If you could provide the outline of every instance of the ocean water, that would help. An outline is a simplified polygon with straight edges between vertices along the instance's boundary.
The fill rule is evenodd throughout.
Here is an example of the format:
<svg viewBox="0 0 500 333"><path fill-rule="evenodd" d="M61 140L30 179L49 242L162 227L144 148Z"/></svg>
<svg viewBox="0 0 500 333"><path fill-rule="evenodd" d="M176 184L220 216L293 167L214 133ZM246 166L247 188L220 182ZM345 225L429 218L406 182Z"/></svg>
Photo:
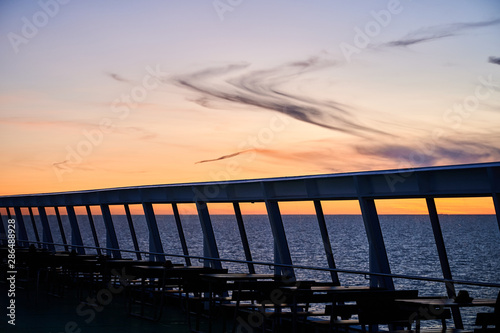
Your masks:
<svg viewBox="0 0 500 333"><path fill-rule="evenodd" d="M453 278L460 280L500 283L500 232L494 215L440 215L440 221ZM392 273L441 278L442 275L429 217L424 215L381 215L380 222ZM330 215L325 217L337 269L369 270L368 243L362 217L357 215ZM299 265L328 267L316 217L309 215L282 215L293 263ZM254 260L272 262L274 257L272 234L267 215L244 215L244 222ZM212 215L212 221L219 252L221 258L245 260L244 254L235 217L228 215ZM164 253L183 254L173 215L157 215ZM190 255L203 256L203 239L199 218L194 215L182 215L182 223ZM393 279L397 289L419 289L419 295L446 295L444 285L439 283L401 279ZM114 215L113 220L121 248L133 250L128 224L125 216ZM141 251L148 251L148 230L144 216L134 215L133 220ZM466 289L473 298L496 298L499 289L464 285L456 285L457 290ZM78 215L84 245L94 246L91 230L86 216ZM298 269L296 273L298 279L330 280L330 273ZM339 277L342 285L369 285L365 276L340 273ZM100 216L94 216L100 246L106 246L104 222ZM466 323L471 324L476 312L489 309L467 309L461 311ZM247 272L247 265L237 263L225 263L224 267L236 272ZM71 239L67 218L63 215L63 223L67 240ZM55 217L50 215L51 230L59 230ZM267 266L255 266L258 272L272 272ZM61 236L53 232L55 242L61 242ZM172 262L183 262L182 258L171 257ZM192 264L199 264L195 258ZM28 234L34 232L28 228Z"/></svg>

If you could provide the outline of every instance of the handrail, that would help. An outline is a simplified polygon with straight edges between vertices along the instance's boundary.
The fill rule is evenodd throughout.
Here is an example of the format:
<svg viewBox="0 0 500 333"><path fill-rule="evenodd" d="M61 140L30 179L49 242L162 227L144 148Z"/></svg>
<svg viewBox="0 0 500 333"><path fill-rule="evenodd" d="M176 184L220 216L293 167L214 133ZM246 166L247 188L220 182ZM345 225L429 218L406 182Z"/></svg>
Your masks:
<svg viewBox="0 0 500 333"><path fill-rule="evenodd" d="M299 265L291 265L267 262L241 260L237 259L215 258L202 256L162 253L111 248L90 246L72 245L58 243L54 243L31 241L21 241L24 243L29 243L47 245L64 246L68 246L76 248L96 249L100 249L103 251L117 251L146 254L154 256L162 255L160 256L198 259L210 261L230 262L246 264L251 263L255 265L300 269L343 273L370 276L389 277L402 279L444 283L449 284L454 284L480 286L485 287L500 288L500 283L493 283L474 281L461 280L437 278L408 275L383 273L354 270L311 266Z"/></svg>

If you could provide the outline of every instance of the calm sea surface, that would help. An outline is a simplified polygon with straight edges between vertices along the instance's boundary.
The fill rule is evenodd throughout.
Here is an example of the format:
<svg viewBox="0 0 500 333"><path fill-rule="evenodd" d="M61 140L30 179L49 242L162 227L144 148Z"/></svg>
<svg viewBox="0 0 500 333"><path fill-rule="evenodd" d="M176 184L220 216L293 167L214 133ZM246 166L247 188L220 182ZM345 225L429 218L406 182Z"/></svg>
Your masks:
<svg viewBox="0 0 500 333"><path fill-rule="evenodd" d="M454 279L462 280L500 283L500 233L495 217L490 215L440 215L441 226L451 268ZM442 276L437 252L428 216L416 215L387 215L379 217L392 273L441 278ZM369 270L368 243L361 216L345 215L325 216L337 269ZM284 215L283 219L293 263L300 265L327 267L327 263L316 217L307 215ZM253 257L257 261L274 261L272 235L267 215L244 215L244 221ZM245 260L244 254L235 217L226 215L214 215L212 221L221 258ZM182 250L173 216L158 215L157 220L165 253L182 254ZM203 255L203 249L201 227L197 216L183 214L182 221L190 255ZM394 279L396 288L405 289L414 288L419 290L419 295L445 295L444 284L402 279ZM113 216L121 248L133 250L128 224L124 216ZM148 231L144 216L133 216L134 223L141 250L148 251ZM467 289L472 297L481 298L495 298L499 290L491 288L457 285L457 290ZM329 280L329 273L316 271L296 270L297 279ZM341 274L339 275L342 285L366 285L370 282L362 275ZM87 217L78 215L79 222L85 245L94 245ZM106 244L104 224L100 216L94 217L99 240L101 247ZM247 265L230 263L225 265L230 271L247 272ZM462 311L466 320L471 321L475 311ZM256 266L258 272L271 272L269 268ZM51 228L58 228L54 217L50 217ZM69 224L65 221L67 238L70 239ZM183 262L182 258L169 258L176 262ZM60 236L54 235L54 241L61 242Z"/></svg>

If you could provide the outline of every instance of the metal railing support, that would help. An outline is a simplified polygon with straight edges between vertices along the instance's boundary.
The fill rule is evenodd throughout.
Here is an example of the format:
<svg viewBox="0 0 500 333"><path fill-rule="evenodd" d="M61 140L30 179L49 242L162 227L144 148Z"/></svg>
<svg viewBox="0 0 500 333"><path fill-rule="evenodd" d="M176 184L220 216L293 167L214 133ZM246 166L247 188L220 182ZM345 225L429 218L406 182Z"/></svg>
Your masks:
<svg viewBox="0 0 500 333"><path fill-rule="evenodd" d="M0 213L0 235L1 239L0 240L0 244L4 245L8 244L7 242L8 238L5 228L1 212ZM37 241L39 241L38 239Z"/></svg>
<svg viewBox="0 0 500 333"><path fill-rule="evenodd" d="M197 201L196 204L199 219L201 224L203 235L203 240L204 256L215 258L219 258L219 254L214 232L209 213L207 205L205 202ZM209 261L204 264L209 264L212 268L221 269L222 266L220 261Z"/></svg>
<svg viewBox="0 0 500 333"><path fill-rule="evenodd" d="M134 248L136 252L137 261L142 259L141 253L139 251L139 247L137 238L134 225L133 226L133 221L129 206L128 204L124 204L127 220L131 236L133 243Z"/></svg>
<svg viewBox="0 0 500 333"><path fill-rule="evenodd" d="M442 271L444 279L452 280L452 274L447 255L445 244L434 199L432 198L426 198L426 201L433 232ZM456 328L463 329L463 324L459 308L453 307L452 310L453 318ZM456 292L453 283L447 283L446 288L447 294L450 299L456 296Z"/></svg>
<svg viewBox="0 0 500 333"><path fill-rule="evenodd" d="M76 216L75 211L73 206L66 206L66 209L71 228L71 245L77 245L71 249L75 250L78 254L85 254L85 250L83 247L83 243L81 234L78 222Z"/></svg>
<svg viewBox="0 0 500 333"><path fill-rule="evenodd" d="M178 209L177 204L173 203L172 204L172 208L177 229L183 253L186 257L185 258L186 265L191 266L191 261L189 257L187 257L189 254L188 248L183 229L181 218Z"/></svg>
<svg viewBox="0 0 500 333"><path fill-rule="evenodd" d="M110 210L108 204L100 204L101 212L106 230L106 242L108 248L112 248L119 249L119 245ZM119 250L113 250L112 253L113 258L121 259L121 254ZM110 252L107 253L110 255Z"/></svg>
<svg viewBox="0 0 500 333"><path fill-rule="evenodd" d="M361 197L359 201L366 232L369 244L370 266L370 271L390 274L391 272L379 220L374 200ZM371 287L382 287L390 290L394 290L394 284L392 278L388 277L377 277L371 276Z"/></svg>
<svg viewBox="0 0 500 333"><path fill-rule="evenodd" d="M98 255L101 255L102 253L100 248L99 241L96 230L94 221L91 210L89 205L85 205L86 209L87 215L89 222L92 234L94 241L95 247L96 245Z"/></svg>
<svg viewBox="0 0 500 333"><path fill-rule="evenodd" d="M275 252L277 252L277 257L275 254L275 262L279 264L289 265L293 265L284 228L282 219L281 214L279 208L278 202L274 201L266 200L265 202L272 231L274 240ZM284 275L291 279L295 279L295 273L293 268L286 267L280 269L282 275Z"/></svg>
<svg viewBox="0 0 500 333"><path fill-rule="evenodd" d="M488 168L487 170L489 181L491 188L492 196L495 212L497 223L500 231L500 168Z"/></svg>
<svg viewBox="0 0 500 333"><path fill-rule="evenodd" d="M149 232L149 244L150 252L163 253L163 248L155 215L152 204L146 202L142 204L145 215L148 228ZM152 260L164 262L166 258L162 255L156 255L149 259Z"/></svg>
<svg viewBox="0 0 500 333"><path fill-rule="evenodd" d="M253 261L251 251L249 245L247 234L245 228L243 219L240 207L238 202L233 202L233 206L240 236L246 260L249 261L248 266L249 273L254 274L255 272L255 268L253 264L251 262Z"/></svg>
<svg viewBox="0 0 500 333"><path fill-rule="evenodd" d="M335 269L336 267L330 240L322 207L320 200L315 200L314 203L315 209L320 231L325 252L329 268ZM331 278L333 283L340 285L338 274L334 271L330 271Z"/></svg>
<svg viewBox="0 0 500 333"><path fill-rule="evenodd" d="M14 212L16 216L16 220L17 228L16 237L20 244L24 244L23 240L24 241L28 241L29 240L26 229L22 213L20 207L14 207ZM10 220L12 217L8 207L7 208L7 213Z"/></svg>
<svg viewBox="0 0 500 333"><path fill-rule="evenodd" d="M35 239L38 241L40 241L40 239L37 226L36 224L36 220L35 220L32 207L29 207L28 210L29 210L30 218L33 230L35 235Z"/></svg>
<svg viewBox="0 0 500 333"><path fill-rule="evenodd" d="M64 228L62 222L62 220L59 209L56 205L54 208L55 210L57 221L59 228L61 236L62 241L64 244L65 251L69 251L69 249L66 237Z"/></svg>
<svg viewBox="0 0 500 333"><path fill-rule="evenodd" d="M45 207L39 205L38 210L38 211L42 226L43 241L49 243L53 243L53 240L51 231L46 212ZM50 244L48 248L51 251L55 251L55 249L54 245Z"/></svg>
<svg viewBox="0 0 500 333"><path fill-rule="evenodd" d="M493 196L493 200L496 216L496 218L499 229L500 231L500 194L498 193L493 193L492 198Z"/></svg>

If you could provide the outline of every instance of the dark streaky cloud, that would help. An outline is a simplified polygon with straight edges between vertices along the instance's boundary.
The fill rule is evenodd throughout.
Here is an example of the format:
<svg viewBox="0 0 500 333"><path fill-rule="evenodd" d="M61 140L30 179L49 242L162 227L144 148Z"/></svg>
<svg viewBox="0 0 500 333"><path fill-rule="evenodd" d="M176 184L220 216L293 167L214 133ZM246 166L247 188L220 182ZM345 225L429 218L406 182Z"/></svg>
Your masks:
<svg viewBox="0 0 500 333"><path fill-rule="evenodd" d="M406 47L412 45L444 38L455 36L464 31L496 25L500 24L500 18L491 20L478 22L458 23L436 26L423 28L409 33L400 39L378 45L380 47Z"/></svg>
<svg viewBox="0 0 500 333"><path fill-rule="evenodd" d="M294 62L268 69L249 71L238 73L248 68L249 64L233 64L221 67L211 68L173 78L175 84L188 89L201 95L197 100L199 104L207 106L207 101L212 99L254 107L283 114L303 122L360 137L367 137L373 134L388 134L376 129L360 124L352 113L349 107L338 102L317 100L309 97L293 95L280 89L282 85L307 73L333 66L335 62L317 57L313 57L305 61Z"/></svg>
<svg viewBox="0 0 500 333"><path fill-rule="evenodd" d="M234 157L247 152L251 150L245 150L243 151L238 152L231 154L225 155L217 158L205 160L199 161L194 164L199 164L204 163L217 161L229 158Z"/></svg>
<svg viewBox="0 0 500 333"><path fill-rule="evenodd" d="M471 163L477 163L483 161L494 161L500 159L500 149L496 144L489 142L480 142L475 140L461 139L442 139L437 146L432 142L423 143L421 147L416 146L413 144L405 144L383 143L356 147L357 152L364 155L391 160L398 160L407 162L415 167L422 166Z"/></svg>
<svg viewBox="0 0 500 333"><path fill-rule="evenodd" d="M495 57L491 56L488 58L488 62L494 64L500 65L500 57Z"/></svg>
<svg viewBox="0 0 500 333"><path fill-rule="evenodd" d="M105 74L115 80L119 82L130 82L130 81L115 73L107 72Z"/></svg>

